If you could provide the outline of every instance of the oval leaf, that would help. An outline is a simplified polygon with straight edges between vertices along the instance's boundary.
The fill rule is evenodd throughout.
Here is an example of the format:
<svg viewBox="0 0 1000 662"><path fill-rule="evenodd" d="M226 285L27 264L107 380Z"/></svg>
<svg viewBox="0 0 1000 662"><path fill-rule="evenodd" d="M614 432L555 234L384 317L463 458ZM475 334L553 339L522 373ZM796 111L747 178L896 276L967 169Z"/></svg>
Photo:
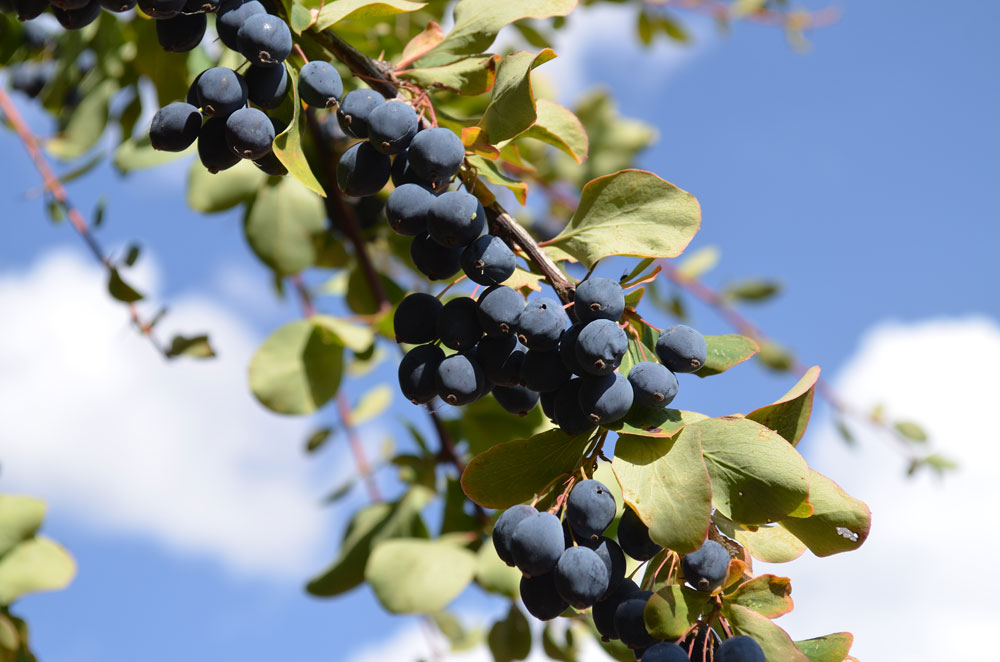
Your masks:
<svg viewBox="0 0 1000 662"><path fill-rule="evenodd" d="M746 361L759 352L760 348L756 342L748 337L737 334L728 334L716 336L705 336L708 351L705 365L694 374L700 377L706 377L724 372L730 368Z"/></svg>
<svg viewBox="0 0 1000 662"><path fill-rule="evenodd" d="M575 470L590 439L590 433L570 437L560 430L555 429L538 434L528 439L520 439L500 444L477 456L471 460L462 476L462 487L468 497L482 506L490 508L506 508L528 500L561 474L570 473Z"/></svg>
<svg viewBox="0 0 1000 662"><path fill-rule="evenodd" d="M395 539L379 543L373 549L365 570L365 579L371 586L382 605L389 611L395 613L430 613L440 611L463 591L472 580L476 569L476 555L465 548L446 541L417 539Z"/></svg>
<svg viewBox="0 0 1000 662"><path fill-rule="evenodd" d="M758 422L775 431L795 446L806 432L812 409L815 389L821 371L818 366L814 366L803 375L799 382L775 403L759 408L748 414L746 418Z"/></svg>
<svg viewBox="0 0 1000 662"><path fill-rule="evenodd" d="M675 585L668 585L653 595L648 601L644 610L644 620L647 631L656 638L663 640L669 639L673 640L681 638L698 619L709 599L710 593Z"/></svg>
<svg viewBox="0 0 1000 662"><path fill-rule="evenodd" d="M341 380L344 344L338 336L310 319L293 322L278 329L267 338L252 358L249 369L250 385L254 394L263 405L279 414L308 414L313 412L335 395Z"/></svg>
<svg viewBox="0 0 1000 662"><path fill-rule="evenodd" d="M739 529L735 530L735 540L747 550L753 558L770 563L783 563L792 561L800 557L806 550L805 544L786 530L780 526L763 526L754 531Z"/></svg>
<svg viewBox="0 0 1000 662"><path fill-rule="evenodd" d="M518 138L533 138L554 146L568 154L578 163L582 163L587 156L589 145L588 136L580 121L572 111L554 102L544 99L538 99L535 104L536 116L535 123L522 133Z"/></svg>
<svg viewBox="0 0 1000 662"><path fill-rule="evenodd" d="M710 419L689 425L685 431L697 428L701 430L701 443L708 472L711 478L714 504L723 515L741 524L764 524L773 522L785 517L807 502L809 494L809 471L804 459L791 445L776 433L755 422L741 418L728 417Z"/></svg>
<svg viewBox="0 0 1000 662"><path fill-rule="evenodd" d="M559 247L589 267L601 259L609 256L674 257L681 253L699 229L701 218L700 206L695 197L652 173L639 170L624 170L593 180L584 187L578 208L566 227L550 243Z"/></svg>
<svg viewBox="0 0 1000 662"><path fill-rule="evenodd" d="M791 598L791 584L790 579L768 574L764 574L742 584L731 594L725 599L753 610L762 615L772 619L793 611L794 604Z"/></svg>
<svg viewBox="0 0 1000 662"><path fill-rule="evenodd" d="M650 536L656 543L682 554L698 549L706 538L711 518L712 490L700 442L701 432L694 427L684 428L675 438L657 438L622 435L617 441L613 466L621 484L624 500L631 505L650 530Z"/></svg>
<svg viewBox="0 0 1000 662"><path fill-rule="evenodd" d="M251 162L243 159L233 167L214 174L210 173L198 160L194 160L191 165L188 177L187 202L192 209L204 213L212 213L221 212L253 199L254 195L259 191L268 177Z"/></svg>
<svg viewBox="0 0 1000 662"><path fill-rule="evenodd" d="M810 662L808 657L798 649L784 630L771 622L768 618L746 607L726 602L723 609L723 614L728 620L735 633L749 636L756 640L763 650L767 660L774 660L784 662Z"/></svg>
<svg viewBox="0 0 1000 662"><path fill-rule="evenodd" d="M286 168L292 176L306 187L321 196L326 197L325 192L313 173L302 149L300 129L299 125L302 108L298 91L298 73L295 67L283 65L288 69L289 83L293 96L293 114L286 129L276 137L273 143L273 152L278 159ZM343 4L338 1L337 5Z"/></svg>
<svg viewBox="0 0 1000 662"><path fill-rule="evenodd" d="M0 604L5 606L24 595L37 592L62 589L68 585L76 573L76 565L72 557L62 546L47 538L39 536L25 541L16 546L0 559Z"/></svg>
<svg viewBox="0 0 1000 662"><path fill-rule="evenodd" d="M477 563L475 575L475 581L487 591L500 594L515 600L520 597L519 589L521 574L516 568L508 566L497 556L494 546L491 541L487 541L481 547L477 554Z"/></svg>
<svg viewBox="0 0 1000 662"><path fill-rule="evenodd" d="M18 544L34 535L41 525L46 511L46 506L44 502L38 499L26 496L16 495L0 495L0 558Z"/></svg>
<svg viewBox="0 0 1000 662"><path fill-rule="evenodd" d="M871 512L864 503L850 496L835 482L818 472L810 471L809 501L813 507L813 514L805 519L788 518L781 521L782 526L805 543L814 554L821 557L856 549L862 545L868 536L871 525Z"/></svg>
<svg viewBox="0 0 1000 662"><path fill-rule="evenodd" d="M842 632L802 641L793 642L808 657L811 662L842 662L848 655L853 642L853 634Z"/></svg>
<svg viewBox="0 0 1000 662"><path fill-rule="evenodd" d="M325 232L326 226L323 202L294 179L285 177L275 184L262 188L245 216L244 228L248 242L257 256L278 275L290 275L302 271L316 260L316 238Z"/></svg>
<svg viewBox="0 0 1000 662"><path fill-rule="evenodd" d="M536 106L531 86L531 70L556 57L555 52L550 49L544 49L537 53L523 51L512 53L504 57L500 64L493 89L492 97L479 124L486 132L492 145L515 137L533 125L537 117Z"/></svg>
<svg viewBox="0 0 1000 662"><path fill-rule="evenodd" d="M345 19L366 20L385 18L396 14L415 11L424 8L427 3L412 2L405 0L338 0L321 5L323 9L319 12L315 27L315 31L321 31Z"/></svg>

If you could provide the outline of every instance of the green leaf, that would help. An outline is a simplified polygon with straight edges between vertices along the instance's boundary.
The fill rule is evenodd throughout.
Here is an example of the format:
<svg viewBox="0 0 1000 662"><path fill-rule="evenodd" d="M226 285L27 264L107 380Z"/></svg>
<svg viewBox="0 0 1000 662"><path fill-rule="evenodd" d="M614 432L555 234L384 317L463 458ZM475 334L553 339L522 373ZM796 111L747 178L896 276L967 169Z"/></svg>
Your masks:
<svg viewBox="0 0 1000 662"><path fill-rule="evenodd" d="M754 578L742 584L732 593L726 596L726 600L750 609L770 619L777 618L793 610L794 605L790 596L792 588L790 579L769 574L765 574Z"/></svg>
<svg viewBox="0 0 1000 662"><path fill-rule="evenodd" d="M583 189L580 202L568 224L550 243L558 246L590 268L601 258L617 255L660 258L677 256L683 251L700 226L701 213L698 201L690 194L649 172L638 170L625 170L590 181Z"/></svg>
<svg viewBox="0 0 1000 662"><path fill-rule="evenodd" d="M734 366L744 362L756 354L760 349L756 342L745 336L733 334L714 336L705 336L708 349L705 365L694 374L700 377L705 377L722 373Z"/></svg>
<svg viewBox="0 0 1000 662"><path fill-rule="evenodd" d="M364 394L353 412L353 424L360 425L370 421L381 415L387 410L393 399L393 389L385 384L380 384Z"/></svg>
<svg viewBox="0 0 1000 662"><path fill-rule="evenodd" d="M34 536L42 524L46 509L45 503L41 500L26 496L16 495L0 495L0 558L18 544Z"/></svg>
<svg viewBox="0 0 1000 662"><path fill-rule="evenodd" d="M56 137L46 142L46 151L58 158L68 160L80 157L97 144L104 132L109 116L109 106L112 98L118 91L118 83L112 79L106 79L85 97L73 112L63 131Z"/></svg>
<svg viewBox="0 0 1000 662"><path fill-rule="evenodd" d="M313 318L290 323L273 332L258 349L251 361L249 371L251 389L259 401L274 412L284 414L308 414L315 411L335 395L341 380L344 344L341 338Z"/></svg>
<svg viewBox="0 0 1000 662"><path fill-rule="evenodd" d="M795 359L793 354L788 349L777 344L771 341L761 343L760 348L759 360L767 367L778 372L785 372L791 370L795 365Z"/></svg>
<svg viewBox="0 0 1000 662"><path fill-rule="evenodd" d="M487 641L495 662L509 662L526 659L531 651L532 636L527 619L517 607L512 604L505 619L495 623L490 630Z"/></svg>
<svg viewBox="0 0 1000 662"><path fill-rule="evenodd" d="M570 436L560 430L555 429L535 435L528 439L520 439L500 444L478 455L471 460L462 476L462 485L466 495L481 506L492 508L506 508L528 500L561 474L570 473L575 470L591 437L590 433Z"/></svg>
<svg viewBox="0 0 1000 662"><path fill-rule="evenodd" d="M814 366L807 371L791 389L774 403L757 409L747 415L746 418L758 422L775 431L795 446L804 435L810 419L813 403L815 388L820 375L820 367Z"/></svg>
<svg viewBox="0 0 1000 662"><path fill-rule="evenodd" d="M298 87L298 73L295 67L286 65L289 77L289 85L293 94L293 115L286 129L275 138L273 145L273 151L275 155L293 177L300 182L307 188L321 196L326 197L325 192L313 173L302 149L300 130L300 120L302 113L302 105L299 98ZM343 0L339 0L336 4L332 2L330 6L342 4Z"/></svg>
<svg viewBox="0 0 1000 662"><path fill-rule="evenodd" d="M433 492L423 487L412 487L398 502L373 504L359 510L354 516L347 530L337 558L329 567L307 584L306 589L312 595L322 597L332 597L353 589L363 583L365 569L372 547L380 541L395 538L426 538L428 534L419 513L433 497Z"/></svg>
<svg viewBox="0 0 1000 662"><path fill-rule="evenodd" d="M126 303L133 303L142 300L144 297L140 292L124 281L117 268L110 268L109 273L108 290L111 296L117 300Z"/></svg>
<svg viewBox="0 0 1000 662"><path fill-rule="evenodd" d="M817 556L826 556L859 548L867 538L871 525L871 512L864 503L850 496L832 480L815 471L810 471L809 486L809 501L813 507L813 514L805 519L787 518L780 522L782 526L799 539Z"/></svg>
<svg viewBox="0 0 1000 662"><path fill-rule="evenodd" d="M524 206L528 191L528 186L525 182L511 177L503 173L495 161L489 160L477 155L467 157L469 165L475 168L481 178L492 184L504 187L511 191L519 202Z"/></svg>
<svg viewBox="0 0 1000 662"><path fill-rule="evenodd" d="M701 443L712 484L713 504L723 515L741 524L763 524L776 521L790 514L807 502L809 494L809 471L804 459L790 444L776 433L755 422L737 417L725 417L705 420L688 426L685 431L697 428L702 432Z"/></svg>
<svg viewBox="0 0 1000 662"><path fill-rule="evenodd" d="M443 66L407 70L399 75L421 86L449 90L461 95L474 96L485 93L492 89L496 81L497 69L500 58L496 54L463 58Z"/></svg>
<svg viewBox="0 0 1000 662"><path fill-rule="evenodd" d="M244 229L249 244L259 258L279 275L291 275L301 271L312 264L316 258L316 238L327 229L323 202L294 179L286 177L261 189L245 216Z"/></svg>
<svg viewBox="0 0 1000 662"><path fill-rule="evenodd" d="M545 624L542 633L542 644L544 653L551 659L563 662L578 662L576 647L573 645L574 639L572 628L566 628L564 632L564 642L557 641L555 632L551 622Z"/></svg>
<svg viewBox="0 0 1000 662"><path fill-rule="evenodd" d="M848 655L854 639L852 634L845 632L841 632L807 640L793 642L795 646L806 655L811 662L843 662Z"/></svg>
<svg viewBox="0 0 1000 662"><path fill-rule="evenodd" d="M330 315L315 315L310 319L331 333L346 347L356 353L365 353L371 348L375 340L374 332L370 327L341 319Z"/></svg>
<svg viewBox="0 0 1000 662"><path fill-rule="evenodd" d="M624 500L632 506L641 519L650 529L650 536L654 542L682 554L697 550L707 537L712 507L712 490L700 443L701 432L695 427L686 427L674 438L658 438L621 435L616 444L613 466L621 484Z"/></svg>
<svg viewBox="0 0 1000 662"><path fill-rule="evenodd" d="M242 160L231 168L212 174L197 159L192 162L188 175L187 202L192 209L204 213L218 213L232 208L242 203L251 201L264 186L267 176L248 160Z"/></svg>
<svg viewBox="0 0 1000 662"><path fill-rule="evenodd" d="M441 610L461 593L472 580L476 569L476 555L465 548L443 540L406 539L400 538L383 541L374 546L365 569L365 579L370 585L382 605L391 613L433 613Z"/></svg>
<svg viewBox="0 0 1000 662"><path fill-rule="evenodd" d="M504 57L499 66L490 103L487 107L479 124L487 133L490 143L495 144L513 138L533 125L537 117L535 101L531 86L531 70L556 57L555 52L550 49L544 49L537 53L523 51L512 53Z"/></svg>
<svg viewBox="0 0 1000 662"><path fill-rule="evenodd" d="M536 116L535 123L516 138L533 138L553 146L563 151L572 157L577 163L582 163L586 159L589 146L587 134L581 122L572 111L554 102L544 99L539 99L535 102Z"/></svg>
<svg viewBox="0 0 1000 662"><path fill-rule="evenodd" d="M597 90L585 96L573 109L585 128L590 141L588 158L582 167L573 167L565 175L580 186L596 177L617 171L633 166L639 153L655 141L657 133L653 126L619 114L613 97L605 90Z"/></svg>
<svg viewBox="0 0 1000 662"><path fill-rule="evenodd" d="M637 408L633 410L622 420L607 427L616 431L620 434L647 437L671 437L684 426L709 418L703 414L689 411L669 409L647 410Z"/></svg>
<svg viewBox="0 0 1000 662"><path fill-rule="evenodd" d="M710 593L676 585L668 585L653 595L646 604L643 615L647 631L658 639L680 639L698 619L708 602Z"/></svg>
<svg viewBox="0 0 1000 662"><path fill-rule="evenodd" d="M68 552L61 546L48 538L39 536L22 542L6 553L0 560L0 605L7 605L24 595L37 592L62 589L68 585L76 574L76 564Z"/></svg>
<svg viewBox="0 0 1000 662"><path fill-rule="evenodd" d="M183 152L170 152L155 150L151 145L148 134L144 134L138 137L129 139L121 143L116 149L112 160L112 164L120 174L124 175L137 170L141 170L159 166L178 159L188 154L193 153L195 149L193 146Z"/></svg>
<svg viewBox="0 0 1000 662"><path fill-rule="evenodd" d="M925 430L918 423L911 421L897 421L894 425L897 432L905 438L914 442L922 443L928 441L928 436Z"/></svg>
<svg viewBox="0 0 1000 662"><path fill-rule="evenodd" d="M477 563L475 575L475 579L480 586L488 592L500 594L515 600L520 598L519 589L521 575L520 571L507 565L497 556L494 546L488 539L480 548L477 554Z"/></svg>
<svg viewBox="0 0 1000 662"><path fill-rule="evenodd" d="M493 0L461 0L454 8L454 27L442 41L423 58L436 63L451 61L456 56L482 53L487 50L503 27L523 18L546 18L554 16L566 16L577 6L577 0L507 0L500 2Z"/></svg>
<svg viewBox="0 0 1000 662"><path fill-rule="evenodd" d="M362 20L384 19L397 14L416 11L425 7L427 3L412 2L405 0L338 0L334 2L329 2L323 5L323 9L319 13L313 30L320 32L345 19Z"/></svg>
<svg viewBox="0 0 1000 662"><path fill-rule="evenodd" d="M749 302L760 302L768 299L780 292L781 286L777 282L764 280L746 280L728 286L724 288L721 294L725 299Z"/></svg>
<svg viewBox="0 0 1000 662"><path fill-rule="evenodd" d="M728 620L735 633L749 636L756 640L763 650L767 660L774 660L784 662L809 662L809 658L798 649L784 630L774 624L766 617L746 607L726 602L723 607L723 614Z"/></svg>
<svg viewBox="0 0 1000 662"><path fill-rule="evenodd" d="M329 427L324 427L316 430L307 438L305 449L307 453L313 453L320 449L329 441L333 434L333 428Z"/></svg>
<svg viewBox="0 0 1000 662"><path fill-rule="evenodd" d="M438 612L430 615L435 624L444 636L448 639L452 652L459 652L477 647L482 643L483 636L480 629L467 630L453 614L446 612Z"/></svg>
<svg viewBox="0 0 1000 662"><path fill-rule="evenodd" d="M214 358L216 354L210 343L208 335L201 335L189 337L181 335L175 335L166 351L167 358L176 358L182 356L200 359Z"/></svg>
<svg viewBox="0 0 1000 662"><path fill-rule="evenodd" d="M686 254L682 261L677 265L678 274L685 279L697 279L712 269L718 264L721 255L717 246L706 246L692 253Z"/></svg>
<svg viewBox="0 0 1000 662"><path fill-rule="evenodd" d="M740 544L756 559L769 563L783 563L792 561L800 557L806 549L805 544L781 526L761 526L755 531L750 531L740 528L736 529L733 537Z"/></svg>

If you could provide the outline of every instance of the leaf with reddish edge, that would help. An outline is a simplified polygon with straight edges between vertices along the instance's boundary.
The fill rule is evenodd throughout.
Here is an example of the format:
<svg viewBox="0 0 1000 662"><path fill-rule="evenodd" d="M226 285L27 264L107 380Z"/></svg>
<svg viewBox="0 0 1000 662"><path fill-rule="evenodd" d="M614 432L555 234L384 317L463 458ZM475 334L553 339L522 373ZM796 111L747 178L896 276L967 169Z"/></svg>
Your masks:
<svg viewBox="0 0 1000 662"><path fill-rule="evenodd" d="M848 659L854 659L848 657L854 638L851 633L841 632L811 639L793 642L808 657L811 662L841 662Z"/></svg>
<svg viewBox="0 0 1000 662"><path fill-rule="evenodd" d="M734 633L752 637L761 646L767 660L772 660L784 662L811 662L809 658L799 649L784 630L771 622L768 618L747 607L729 602L724 602L722 612L728 621Z"/></svg>
<svg viewBox="0 0 1000 662"><path fill-rule="evenodd" d="M326 197L326 193L309 166L302 148L301 135L299 126L302 108L298 93L298 74L295 68L282 64L288 69L289 85L293 94L293 115L286 129L275 138L273 145L273 152L280 162L285 166L289 173L304 185L322 197Z"/></svg>
<svg viewBox="0 0 1000 662"><path fill-rule="evenodd" d="M479 124L488 134L490 143L495 144L513 138L533 125L538 118L536 104L531 85L531 70L555 58L557 54L549 48L536 53L525 51L512 53L504 57L497 72L491 100L485 111Z"/></svg>
<svg viewBox="0 0 1000 662"><path fill-rule="evenodd" d="M756 421L775 431L795 446L803 436L810 420L815 390L820 374L820 366L814 366L808 370L796 384L784 395L772 404L761 407L746 415L748 419Z"/></svg>
<svg viewBox="0 0 1000 662"><path fill-rule="evenodd" d="M813 506L813 512L810 517L800 518L788 517L779 522L783 527L806 544L813 553L821 557L856 549L862 545L867 538L871 525L871 512L864 503L847 494L839 485L827 477L814 471L810 471L809 501Z"/></svg>
<svg viewBox="0 0 1000 662"><path fill-rule="evenodd" d="M748 360L760 351L759 345L753 340L745 336L737 334L726 334L728 335L705 336L708 350L705 364L694 374L700 377L706 377L722 373L732 367Z"/></svg>
<svg viewBox="0 0 1000 662"><path fill-rule="evenodd" d="M489 160L495 160L500 157L500 151L490 143L485 131L480 127L467 127L462 130L461 138L466 150Z"/></svg>
<svg viewBox="0 0 1000 662"><path fill-rule="evenodd" d="M529 500L561 474L569 474L576 469L592 436L591 432L571 437L557 428L533 436L527 439L520 439L500 444L478 455L469 462L461 478L463 489L468 497L483 507L494 508L506 508Z"/></svg>
<svg viewBox="0 0 1000 662"><path fill-rule="evenodd" d="M588 135L580 121L572 111L554 102L544 99L537 99L536 104L536 122L516 138L533 138L556 147L571 156L577 163L582 163L586 159L589 147Z"/></svg>
<svg viewBox="0 0 1000 662"><path fill-rule="evenodd" d="M648 526L651 539L658 544L683 554L697 550L707 537L711 517L712 501L712 490L700 442L701 432L693 427L683 428L674 438L657 438L620 435L615 448L615 456L612 465L621 484L624 499Z"/></svg>
<svg viewBox="0 0 1000 662"><path fill-rule="evenodd" d="M726 600L753 610L762 615L772 619L777 618L793 610L794 604L790 596L792 589L790 579L769 574L764 574L742 584L732 593L726 596Z"/></svg>

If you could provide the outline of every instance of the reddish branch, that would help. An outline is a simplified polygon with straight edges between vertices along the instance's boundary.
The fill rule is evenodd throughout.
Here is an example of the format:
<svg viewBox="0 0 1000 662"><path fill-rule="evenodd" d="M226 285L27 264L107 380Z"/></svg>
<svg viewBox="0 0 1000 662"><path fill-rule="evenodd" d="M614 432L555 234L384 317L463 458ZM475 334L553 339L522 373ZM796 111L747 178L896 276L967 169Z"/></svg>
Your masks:
<svg viewBox="0 0 1000 662"><path fill-rule="evenodd" d="M383 497L374 479L372 466L368 460L362 440L358 434L353 422L353 416L349 401L342 389L336 397L336 403L339 415L347 436L349 443L357 468L365 483L371 502L381 502Z"/></svg>
<svg viewBox="0 0 1000 662"><path fill-rule="evenodd" d="M90 226L77 208L71 204L67 192L60 179L55 175L43 153L37 138L28 126L4 88L0 86L0 107L13 127L42 178L44 187L63 210L71 225L75 229L97 261L110 273L116 267L107 256L91 230ZM131 319L141 334L147 337L158 353L167 358L167 351L160 344L153 334L153 323L142 320L135 303L126 303Z"/></svg>

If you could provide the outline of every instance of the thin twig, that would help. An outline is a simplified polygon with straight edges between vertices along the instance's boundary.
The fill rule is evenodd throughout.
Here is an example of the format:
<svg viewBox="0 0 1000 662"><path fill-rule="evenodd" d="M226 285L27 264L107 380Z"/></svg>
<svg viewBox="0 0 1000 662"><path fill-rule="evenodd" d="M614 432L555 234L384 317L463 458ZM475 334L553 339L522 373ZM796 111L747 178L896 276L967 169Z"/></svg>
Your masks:
<svg viewBox="0 0 1000 662"><path fill-rule="evenodd" d="M352 412L349 401L343 390L340 390L336 397L336 402L339 416L344 427L357 468L365 483L371 501L380 502L384 499L373 477L372 466L368 460L363 443L354 425Z"/></svg>
<svg viewBox="0 0 1000 662"><path fill-rule="evenodd" d="M0 86L0 107L15 130L33 163L43 180L44 187L52 196L95 258L110 274L115 267L92 232L90 226L81 213L70 201L68 194L62 182L51 168L39 144L38 140L25 121L4 88ZM130 318L142 335L146 336L157 352L166 358L169 358L166 350L153 334L153 324L142 319L135 303L126 303Z"/></svg>

